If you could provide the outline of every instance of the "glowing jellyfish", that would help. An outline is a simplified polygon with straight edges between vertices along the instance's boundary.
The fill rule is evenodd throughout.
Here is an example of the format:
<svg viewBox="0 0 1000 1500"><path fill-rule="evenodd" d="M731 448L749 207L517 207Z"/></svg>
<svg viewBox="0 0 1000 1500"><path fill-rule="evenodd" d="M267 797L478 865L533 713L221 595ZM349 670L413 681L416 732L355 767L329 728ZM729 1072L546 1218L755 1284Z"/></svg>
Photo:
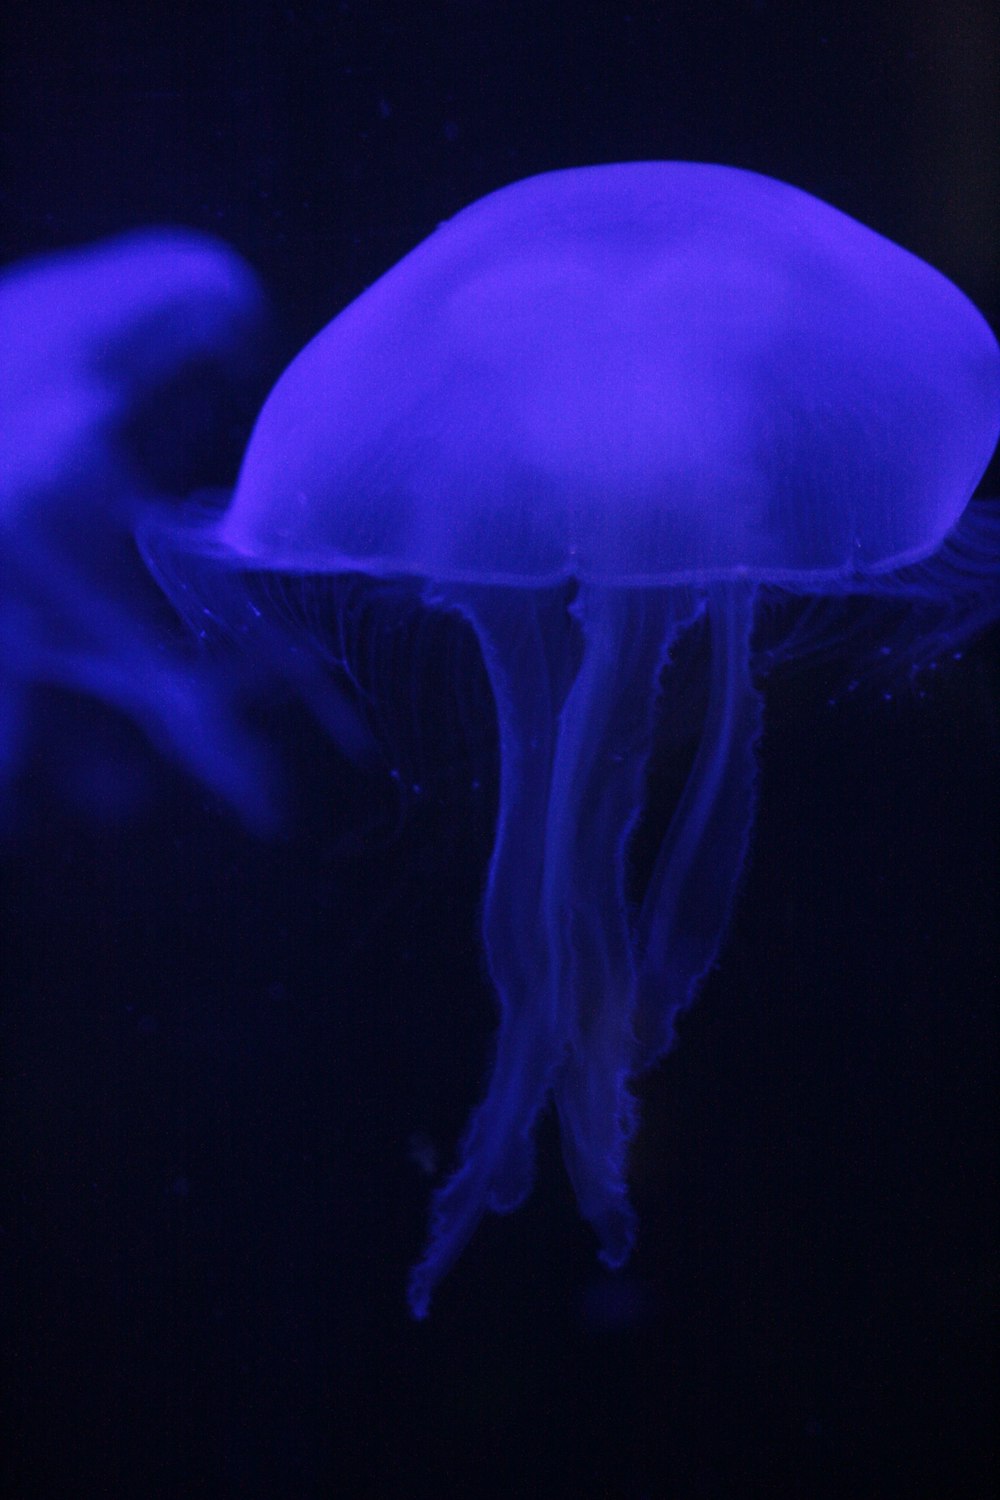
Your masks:
<svg viewBox="0 0 1000 1500"><path fill-rule="evenodd" d="M990 329L960 291L924 263L809 195L757 175L716 166L651 162L537 176L482 199L447 223L342 313L290 366L263 409L215 549L253 568L416 577L429 604L461 611L475 628L495 696L502 756L497 834L483 902L483 939L502 1014L491 1083L468 1128L457 1169L435 1198L428 1248L410 1283L417 1317L486 1209L508 1212L529 1192L538 1111L554 1100L568 1172L609 1267L626 1260L634 1232L624 1173L637 1110L629 1082L670 1048L676 1015L689 1003L720 946L751 827L761 702L750 673L755 601L764 586L802 595L875 592L937 604L941 636L994 610L996 522L959 523L996 440L1000 415L1000 356ZM711 680L701 745L638 910L625 899L627 841L639 811L659 681L680 632L705 615L711 632ZM957 524L946 563L921 568ZM658 711L672 712L668 674Z"/></svg>
<svg viewBox="0 0 1000 1500"><path fill-rule="evenodd" d="M263 307L257 280L238 257L213 239L183 231L143 231L80 250L53 254L7 268L0 276L0 658L0 783L9 783L26 756L29 692L39 683L93 696L131 717L154 743L226 798L256 825L267 820L266 774L262 755L237 728L231 714L233 677L194 653L171 625L132 541L140 517L165 502L131 438L138 419L186 372L206 373L238 367L258 335ZM173 430L162 439L181 450L187 435Z"/></svg>

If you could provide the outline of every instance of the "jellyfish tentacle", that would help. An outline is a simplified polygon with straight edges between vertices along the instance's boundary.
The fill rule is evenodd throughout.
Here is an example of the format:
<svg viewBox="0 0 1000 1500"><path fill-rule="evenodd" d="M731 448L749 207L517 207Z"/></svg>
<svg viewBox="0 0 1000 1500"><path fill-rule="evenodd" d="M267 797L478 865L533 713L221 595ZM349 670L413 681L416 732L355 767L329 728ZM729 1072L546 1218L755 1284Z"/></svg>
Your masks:
<svg viewBox="0 0 1000 1500"><path fill-rule="evenodd" d="M410 1305L416 1316L425 1316L434 1287L460 1253L487 1208L504 1213L518 1206L531 1188L536 1118L551 1091L558 1110L564 1158L583 1215L597 1232L606 1265L621 1265L631 1249L635 1222L625 1186L626 1151L636 1118L628 1083L632 1051L633 950L625 890L625 851L641 802L641 786L650 744L656 680L673 643L702 606L687 590L659 591L582 584L570 611L555 591L540 605L520 590L448 591L477 629L496 702L501 754L501 787L496 839L484 900L483 940L501 1011L497 1053L486 1096L471 1119L455 1173L433 1199L428 1250L410 1277Z"/></svg>
<svg viewBox="0 0 1000 1500"><path fill-rule="evenodd" d="M172 656L150 666L150 658L131 655L96 657L90 653L64 648L38 648L32 653L33 679L99 698L132 720L160 752L188 770L239 813L248 828L262 836L272 835L278 826L274 768L263 748L239 732L226 713L224 686Z"/></svg>
<svg viewBox="0 0 1000 1500"><path fill-rule="evenodd" d="M626 1154L636 1121L636 1107L629 1088L634 961L625 886L627 844L642 801L642 784L651 738L655 683L676 636L689 622L696 606L684 593L582 585L573 608L585 638L582 662L562 711L546 831L545 914L552 945L567 1047L553 1085L564 1158L582 1214L598 1234L604 1263L617 1267L627 1258L634 1239L634 1216L626 1192Z"/></svg>
<svg viewBox="0 0 1000 1500"><path fill-rule="evenodd" d="M495 698L500 744L500 789L496 836L483 903L482 928L487 961L501 1010L497 1050L486 1095L475 1111L461 1146L458 1168L433 1198L427 1249L410 1277L409 1302L415 1317L425 1317L434 1288L460 1253L486 1209L504 1213L515 1208L530 1191L534 1166L533 1129L561 1055L558 1008L553 990L552 953L539 915L543 901L539 830L546 822L559 710L573 672L574 638L560 590L539 599L529 590L453 589L446 600L465 614L475 628Z"/></svg>
<svg viewBox="0 0 1000 1500"><path fill-rule="evenodd" d="M708 600L712 657L711 688L700 745L653 870L634 930L638 963L636 990L634 1070L642 1071L664 1056L673 1043L675 1016L690 1004L721 946L747 852L756 804L756 746L762 728L762 699L753 682L749 663L755 589L748 581L716 586Z"/></svg>
<svg viewBox="0 0 1000 1500"><path fill-rule="evenodd" d="M250 829L265 837L278 828L280 790L276 765L264 744L239 726L233 708L234 688L221 665L157 637L155 610L146 607L140 588L133 593L101 572L101 558L85 557L82 563L57 547L26 537L21 542L18 563L21 591L34 602L47 627L19 633L19 669L25 678L92 696L116 708L137 725L158 751L201 781L236 811Z"/></svg>
<svg viewBox="0 0 1000 1500"><path fill-rule="evenodd" d="M255 599L255 587L242 575L225 571L213 551L211 537L218 520L218 507L193 503L178 522L176 507L151 500L144 506L135 527L135 544L150 575L194 636L225 645L228 670L237 687L249 692L265 683L287 684L338 749L356 765L375 766L379 761L378 744L359 705L363 695L354 678L343 646L327 651L315 646L308 631L301 631L301 611L311 599L295 590L295 626L285 622L272 597ZM351 608L343 606L335 612L335 624L340 630Z"/></svg>

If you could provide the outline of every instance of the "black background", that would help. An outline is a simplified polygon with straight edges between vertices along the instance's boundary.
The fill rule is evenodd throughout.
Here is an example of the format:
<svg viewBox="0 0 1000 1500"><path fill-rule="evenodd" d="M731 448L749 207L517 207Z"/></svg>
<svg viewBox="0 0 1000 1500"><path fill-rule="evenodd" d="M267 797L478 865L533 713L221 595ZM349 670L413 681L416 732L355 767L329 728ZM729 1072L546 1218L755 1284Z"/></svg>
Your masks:
<svg viewBox="0 0 1000 1500"><path fill-rule="evenodd" d="M424 1233L429 1160L448 1157L482 1081L493 1020L475 929L496 793L488 699L462 642L422 675L420 712L439 725L423 793L399 801L388 778L348 770L293 703L262 705L260 726L284 752L298 791L286 832L260 843L100 706L38 693L38 730L4 837L2 1318L5 1494L27 1497L443 1495L970 1497L994 1493L996 1252L996 935L998 718L995 643L985 639L916 695L831 698L850 663L824 663L771 680L754 853L725 952L668 1061L646 1083L632 1175L642 1229L634 1264L616 1280L599 1272L546 1123L536 1193L515 1217L486 1221L422 1326L408 1320L402 1289ZM417 4L40 4L7 7L3 56L3 259L143 225L175 223L214 230L261 273L279 313L269 365L226 436L227 477L265 387L302 342L440 221L493 187L543 169L642 157L716 160L775 174L823 197L936 263L996 321L998 21L988 0L882 4L524 5L507 0ZM103 803L71 794L83 746L136 793Z"/></svg>

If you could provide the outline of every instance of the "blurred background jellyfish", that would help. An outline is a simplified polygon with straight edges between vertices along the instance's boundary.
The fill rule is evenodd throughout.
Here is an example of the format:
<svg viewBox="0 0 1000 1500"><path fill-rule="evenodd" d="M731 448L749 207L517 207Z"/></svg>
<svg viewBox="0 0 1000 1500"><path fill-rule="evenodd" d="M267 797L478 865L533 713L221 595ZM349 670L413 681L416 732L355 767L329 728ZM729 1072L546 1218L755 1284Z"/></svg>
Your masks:
<svg viewBox="0 0 1000 1500"><path fill-rule="evenodd" d="M237 255L212 238L182 230L149 230L10 266L0 276L0 583L0 782L7 791L32 754L29 697L41 685L69 690L111 706L140 728L157 749L196 776L259 829L271 819L269 758L236 721L240 673L206 659L179 630L145 572L133 538L137 527L170 503L219 437L209 429L260 337L264 307L257 279ZM115 796L105 777L99 803Z"/></svg>
<svg viewBox="0 0 1000 1500"><path fill-rule="evenodd" d="M754 669L815 643L824 630L802 621L765 655L754 644L761 602L874 594L914 609L920 624L886 649L940 650L997 612L998 521L968 502L995 446L1000 415L1000 357L992 332L961 292L928 265L808 194L746 171L687 163L640 163L548 173L501 190L461 211L344 311L293 363L263 407L231 506L205 548L236 567L408 580L428 606L460 613L476 632L495 700L502 762L496 832L482 909L482 934L501 1017L490 1084L468 1127L456 1169L435 1197L428 1246L410 1281L410 1305L418 1318L485 1210L511 1211L531 1189L536 1119L554 1101L567 1171L608 1267L624 1263L636 1234L626 1187L626 1154L637 1120L632 1082L671 1048L675 1024L719 952L751 833L762 706ZM626 886L630 838L640 814L655 719L675 715L670 663L696 621L710 636L702 736L685 786L638 900Z"/></svg>

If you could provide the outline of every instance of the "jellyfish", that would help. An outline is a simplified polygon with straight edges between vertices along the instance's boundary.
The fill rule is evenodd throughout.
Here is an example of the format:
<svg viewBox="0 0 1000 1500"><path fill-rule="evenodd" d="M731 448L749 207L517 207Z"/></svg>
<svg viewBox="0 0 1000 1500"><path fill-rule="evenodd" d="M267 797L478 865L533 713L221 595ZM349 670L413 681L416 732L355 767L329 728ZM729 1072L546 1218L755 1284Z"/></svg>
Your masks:
<svg viewBox="0 0 1000 1500"><path fill-rule="evenodd" d="M238 256L213 238L182 230L144 230L81 249L56 253L7 267L0 276L0 342L5 350L0 385L0 784L8 790L31 753L30 697L39 684L98 699L134 722L157 748L193 773L257 827L269 821L268 757L236 723L234 673L193 650L147 576L133 536L142 515L170 504L158 471L183 468L180 457L193 429L179 421L178 382L193 380L192 404L207 406L213 377L232 381L259 338L265 302L255 277ZM167 452L165 465L152 452L151 432Z"/></svg>
<svg viewBox="0 0 1000 1500"><path fill-rule="evenodd" d="M468 1125L455 1170L434 1197L427 1248L412 1274L408 1300L418 1319L485 1212L509 1213L532 1187L535 1125L543 1108L555 1107L566 1170L608 1268L624 1264L637 1232L626 1183L628 1145L637 1126L636 1080L671 1049L676 1024L719 954L752 831L762 700L753 631L760 600L873 594L924 607L926 626L941 641L996 614L997 520L965 509L995 446L1000 418L1000 353L982 316L948 280L917 258L807 193L751 172L715 165L651 162L563 170L518 182L476 202L443 225L340 314L290 365L265 404L251 439L231 506L202 546L232 567L411 581L427 607L458 612L474 629L495 701L501 765L495 840L482 899L482 940L500 1015L490 1082ZM626 871L656 722L671 717L671 661L696 621L711 637L700 745L642 892L630 892Z"/></svg>

